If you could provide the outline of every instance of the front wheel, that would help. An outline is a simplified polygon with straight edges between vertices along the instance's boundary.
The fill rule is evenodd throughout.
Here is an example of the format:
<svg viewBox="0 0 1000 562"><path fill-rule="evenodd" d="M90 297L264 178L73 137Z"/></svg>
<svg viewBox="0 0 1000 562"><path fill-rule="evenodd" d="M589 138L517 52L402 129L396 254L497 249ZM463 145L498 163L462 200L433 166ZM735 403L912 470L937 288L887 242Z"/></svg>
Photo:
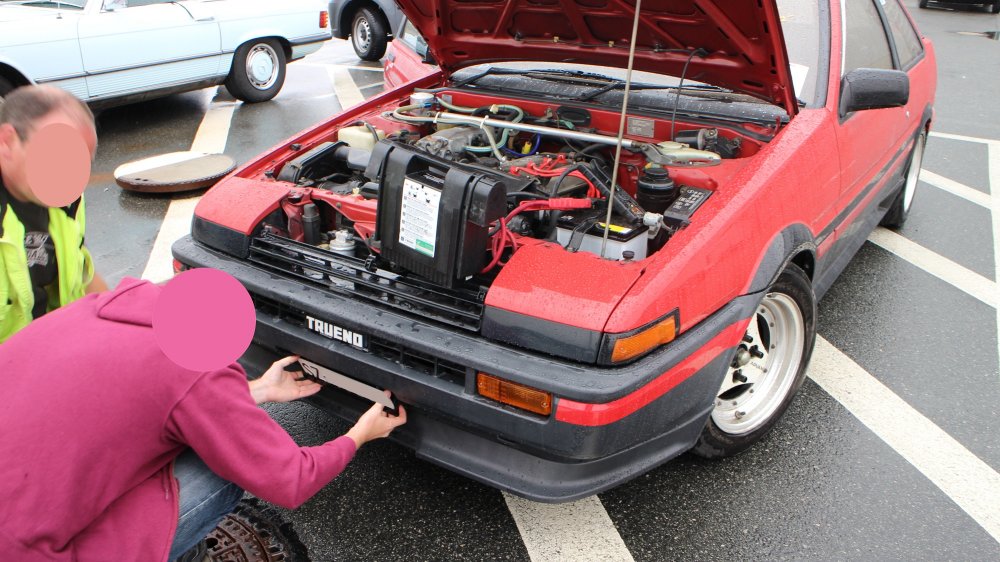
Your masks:
<svg viewBox="0 0 1000 562"><path fill-rule="evenodd" d="M225 81L225 85L230 94L244 102L253 103L267 101L275 97L282 87L285 79L286 69L286 61L284 51L280 44L274 39L258 39L243 44L235 52L231 69Z"/></svg>
<svg viewBox="0 0 1000 562"><path fill-rule="evenodd" d="M755 311L718 392L710 419L691 452L706 458L721 458L741 452L760 440L774 425L787 408L803 381L815 341L815 296L808 276L797 266L790 264L769 289Z"/></svg>
<svg viewBox="0 0 1000 562"><path fill-rule="evenodd" d="M388 37L387 27L380 16L367 7L358 10L353 19L351 37L353 48L360 59L367 61L378 61L383 57L387 49Z"/></svg>
<svg viewBox="0 0 1000 562"><path fill-rule="evenodd" d="M911 208L919 177L927 135L926 131L922 131L916 141L911 153L903 187L891 205L880 223L881 226L898 229L903 226L906 221Z"/></svg>

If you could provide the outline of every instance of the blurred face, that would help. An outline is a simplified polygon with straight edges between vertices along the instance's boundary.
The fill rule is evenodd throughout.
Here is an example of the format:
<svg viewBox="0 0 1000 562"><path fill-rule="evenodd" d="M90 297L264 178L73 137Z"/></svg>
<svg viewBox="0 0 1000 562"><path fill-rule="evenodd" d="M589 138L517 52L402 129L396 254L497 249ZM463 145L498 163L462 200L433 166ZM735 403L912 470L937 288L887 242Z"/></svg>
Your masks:
<svg viewBox="0 0 1000 562"><path fill-rule="evenodd" d="M22 141L10 124L0 124L0 174L7 189L13 197L21 201L47 206L43 199L52 204L52 198L44 196L54 182L58 189L68 189L82 193L86 180L78 187L67 183L79 183L79 176L89 176L89 166L96 153L97 139L95 129L89 121L73 111L58 108L36 121L27 138Z"/></svg>

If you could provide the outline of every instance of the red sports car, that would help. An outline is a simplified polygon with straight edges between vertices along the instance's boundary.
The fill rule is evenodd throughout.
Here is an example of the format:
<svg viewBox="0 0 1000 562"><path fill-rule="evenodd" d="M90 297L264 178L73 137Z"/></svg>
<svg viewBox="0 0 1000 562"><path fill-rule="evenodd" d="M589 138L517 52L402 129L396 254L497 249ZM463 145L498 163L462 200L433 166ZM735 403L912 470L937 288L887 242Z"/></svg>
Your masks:
<svg viewBox="0 0 1000 562"><path fill-rule="evenodd" d="M387 388L408 408L410 422L393 435L419 457L518 495L541 501L568 501L610 488L688 450L707 457L732 456L759 440L773 427L802 383L816 333L816 304L876 225L902 225L910 208L931 118L936 76L934 53L898 0L757 1L691 0L633 3L598 0L443 0L433 3L398 0L441 70L375 97L277 146L234 172L207 193L197 208L191 235L173 246L178 267L216 267L244 282L257 305L258 330L244 361L257 373L281 354L300 354L307 373L331 384L316 400L350 419Z"/></svg>

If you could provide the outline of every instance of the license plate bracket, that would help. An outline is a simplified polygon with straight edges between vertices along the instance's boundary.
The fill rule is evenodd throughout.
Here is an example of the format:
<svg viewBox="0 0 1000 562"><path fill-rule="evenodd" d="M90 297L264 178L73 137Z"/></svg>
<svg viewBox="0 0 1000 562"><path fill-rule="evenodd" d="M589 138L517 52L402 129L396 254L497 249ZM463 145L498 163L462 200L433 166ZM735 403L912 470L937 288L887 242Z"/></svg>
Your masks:
<svg viewBox="0 0 1000 562"><path fill-rule="evenodd" d="M352 378L314 362L304 359L300 357L299 362L302 366L304 374L328 384L335 386L358 396L383 405L387 409L392 410L396 409L395 399L389 397L380 389Z"/></svg>

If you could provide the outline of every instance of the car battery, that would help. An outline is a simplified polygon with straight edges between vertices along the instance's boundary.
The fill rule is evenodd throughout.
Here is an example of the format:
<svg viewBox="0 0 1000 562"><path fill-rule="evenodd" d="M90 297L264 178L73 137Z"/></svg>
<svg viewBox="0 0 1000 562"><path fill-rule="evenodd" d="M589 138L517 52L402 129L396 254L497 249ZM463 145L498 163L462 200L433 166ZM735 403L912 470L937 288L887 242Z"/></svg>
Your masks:
<svg viewBox="0 0 1000 562"><path fill-rule="evenodd" d="M600 255L605 231L605 213L563 213L557 223L557 242L570 251L582 251ZM646 258L648 244L647 227L643 225L635 226L618 217L612 217L604 257L616 260L628 259L639 260Z"/></svg>
<svg viewBox="0 0 1000 562"><path fill-rule="evenodd" d="M378 182L379 190L376 235L381 259L446 287L452 287L462 280L479 273L488 262L491 226L506 214L506 186L501 175L455 163L413 150L406 145L383 140L373 153L366 175Z"/></svg>

